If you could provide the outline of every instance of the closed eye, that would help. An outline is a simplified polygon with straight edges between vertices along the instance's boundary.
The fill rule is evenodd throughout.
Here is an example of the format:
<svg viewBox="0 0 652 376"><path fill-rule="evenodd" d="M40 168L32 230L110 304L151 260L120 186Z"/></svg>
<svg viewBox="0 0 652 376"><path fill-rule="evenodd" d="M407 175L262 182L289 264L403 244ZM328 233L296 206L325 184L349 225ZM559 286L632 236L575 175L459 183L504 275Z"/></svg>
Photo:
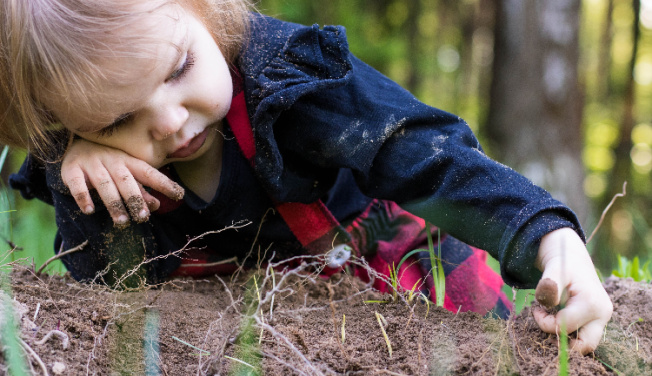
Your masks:
<svg viewBox="0 0 652 376"><path fill-rule="evenodd" d="M96 132L99 137L109 137L119 128L133 119L133 113L126 113L119 116L114 122L107 126L101 129Z"/></svg>
<svg viewBox="0 0 652 376"><path fill-rule="evenodd" d="M180 79L191 69L195 62L195 57L193 52L187 51L186 58L181 66L172 73L165 81L167 83L172 81L176 81Z"/></svg>
<svg viewBox="0 0 652 376"><path fill-rule="evenodd" d="M186 52L186 58L181 66L173 72L170 75L165 81L165 83L174 82L180 80L188 73L195 63L195 54L191 51ZM135 113L126 113L121 115L112 123L96 132L99 137L108 137L121 127L133 119Z"/></svg>

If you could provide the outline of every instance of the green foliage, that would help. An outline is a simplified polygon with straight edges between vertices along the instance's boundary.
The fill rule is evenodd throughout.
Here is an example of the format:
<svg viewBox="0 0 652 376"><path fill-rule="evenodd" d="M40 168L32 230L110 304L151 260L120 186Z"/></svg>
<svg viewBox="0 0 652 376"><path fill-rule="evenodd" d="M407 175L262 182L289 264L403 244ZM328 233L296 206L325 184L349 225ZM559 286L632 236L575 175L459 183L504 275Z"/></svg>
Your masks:
<svg viewBox="0 0 652 376"><path fill-rule="evenodd" d="M262 333L258 332L255 318L252 316L256 313L261 297L256 275L255 274L247 284L247 291L245 297L245 303L248 307L247 311L242 320L239 333L236 342L236 346L235 358L227 357L234 361L230 369L229 375L236 376L262 375L262 356L260 350L260 342Z"/></svg>
<svg viewBox="0 0 652 376"><path fill-rule="evenodd" d="M388 266L389 270L389 275L390 283L392 287L392 295L393 301L396 301L399 286L398 271L400 267L400 263L398 268L393 265L392 266Z"/></svg>
<svg viewBox="0 0 652 376"><path fill-rule="evenodd" d="M631 261L626 257L622 256L619 256L618 261L618 269L612 271L612 274L620 278L631 278L635 281L640 282L648 282L652 281L652 273L650 269L650 259L641 266L638 256L634 257Z"/></svg>
<svg viewBox="0 0 652 376"><path fill-rule="evenodd" d="M398 265L393 272L390 268L390 279L395 292L397 291L398 283L398 271L403 263L411 256L417 253L427 251L430 258L432 268L431 270L435 287L436 299L435 303L437 307L443 307L445 292L445 278L442 261L441 262L440 230L437 228L438 236L438 241L437 254L435 255L434 245L430 229L432 225L426 221L426 233L428 241L428 250L418 249L408 252L400 261Z"/></svg>
<svg viewBox="0 0 652 376"><path fill-rule="evenodd" d="M37 268L54 255L53 243L56 232L55 216L53 207L38 200L23 200L16 191L11 190L5 185L4 181L0 181L0 211L8 212L8 215L0 215L0 244L6 245L15 251L11 254L11 261L24 259L29 263L33 263ZM18 170L18 164L25 158L25 153L13 149L10 153L6 147L0 157L0 162L6 161L6 165L0 165L0 171L5 168L11 172ZM45 271L52 274L65 274L65 266L58 260L49 264ZM4 245L0 249L4 252Z"/></svg>
<svg viewBox="0 0 652 376"><path fill-rule="evenodd" d="M568 336L566 332L565 323L562 321L559 337L559 369L558 376L566 376L569 374L568 365L569 360L568 349Z"/></svg>
<svg viewBox="0 0 652 376"><path fill-rule="evenodd" d="M441 239L440 230L437 228L438 238L438 242L437 257L435 257L432 237L429 228L431 227L430 223L427 223L426 230L428 241L430 259L432 267L432 272L436 294L436 307L443 307L445 292L445 278L441 256L441 248L440 243Z"/></svg>
<svg viewBox="0 0 652 376"><path fill-rule="evenodd" d="M9 286L9 279L8 274L5 270L0 270L0 356L3 357L9 371L8 374L14 376L28 375L28 371L25 360L23 356L24 352L20 342L18 323L15 322L12 302L11 297L11 290Z"/></svg>
<svg viewBox="0 0 652 376"><path fill-rule="evenodd" d="M11 297L11 290L9 280L9 276L10 268L7 267L9 261L14 261L8 259L11 249L0 255L0 352L4 357L10 375L27 375L27 370L20 342L18 325L15 321L15 317ZM0 215L6 216L8 211L8 202L5 195L1 195L0 206ZM0 154L0 171L3 169L9 149L9 146L4 146L3 150Z"/></svg>

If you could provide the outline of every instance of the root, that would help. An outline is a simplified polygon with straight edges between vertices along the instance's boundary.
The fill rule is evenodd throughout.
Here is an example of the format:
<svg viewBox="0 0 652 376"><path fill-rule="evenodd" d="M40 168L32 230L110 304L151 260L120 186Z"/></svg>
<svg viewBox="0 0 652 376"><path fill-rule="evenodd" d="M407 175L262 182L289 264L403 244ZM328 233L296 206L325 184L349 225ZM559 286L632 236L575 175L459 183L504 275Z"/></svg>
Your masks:
<svg viewBox="0 0 652 376"><path fill-rule="evenodd" d="M287 337L281 333L271 326L265 323L261 320L259 316L253 316L259 326L271 334L274 338L278 340L286 346L305 366L309 371L308 373L302 372L300 373L311 375L324 375L318 368L314 367L312 363L305 357L301 351L297 349ZM271 354L265 354L269 357L272 357Z"/></svg>
<svg viewBox="0 0 652 376"><path fill-rule="evenodd" d="M208 235L221 233L227 230L237 230L251 224L251 221L243 220L234 223L219 230L209 231L189 239L183 247L173 252L163 255L161 255L144 260L124 274L115 282L115 286L121 286L126 289L125 282L127 279L135 275L146 265L155 261L165 259L172 256L178 256L187 250L192 243L203 238ZM141 289L144 284L143 282L138 289Z"/></svg>
<svg viewBox="0 0 652 376"><path fill-rule="evenodd" d="M65 350L68 348L69 344L69 339L68 335L61 331L57 330L52 330L46 334L41 340L35 342L36 345L41 345L46 343L53 335L59 337L61 340L63 349Z"/></svg>

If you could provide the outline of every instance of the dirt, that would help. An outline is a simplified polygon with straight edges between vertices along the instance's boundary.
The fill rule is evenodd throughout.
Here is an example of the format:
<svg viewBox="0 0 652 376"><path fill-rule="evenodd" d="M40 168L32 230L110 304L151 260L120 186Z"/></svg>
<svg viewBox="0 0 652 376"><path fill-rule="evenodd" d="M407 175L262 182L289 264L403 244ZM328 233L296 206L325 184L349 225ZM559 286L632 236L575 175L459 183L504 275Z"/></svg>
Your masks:
<svg viewBox="0 0 652 376"><path fill-rule="evenodd" d="M32 349L27 368L28 374L44 374L37 357L50 375L223 375L227 374L310 375L559 375L558 338L539 331L528 308L507 320L487 319L472 313L456 313L437 308L407 294L393 298L376 292L359 280L341 273L328 279L305 272L310 267L305 264L284 274L270 268L235 276L200 280L176 280L159 286L117 292L104 287L77 283L68 277L37 275L30 268L16 267L12 274L11 287L25 349ZM568 364L570 375L652 375L652 285L611 278L604 284L614 303L615 311L601 344L594 353L584 356L571 352ZM0 360L0 374L8 374L6 362ZM63 349L66 336L70 345Z"/></svg>

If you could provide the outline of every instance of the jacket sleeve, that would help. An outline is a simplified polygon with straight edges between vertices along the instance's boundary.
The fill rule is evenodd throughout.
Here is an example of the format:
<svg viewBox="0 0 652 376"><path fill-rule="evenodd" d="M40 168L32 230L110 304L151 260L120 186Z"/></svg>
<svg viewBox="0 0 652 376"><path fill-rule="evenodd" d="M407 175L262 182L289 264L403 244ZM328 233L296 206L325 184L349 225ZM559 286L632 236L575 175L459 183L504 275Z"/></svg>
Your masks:
<svg viewBox="0 0 652 376"><path fill-rule="evenodd" d="M559 228L570 227L583 237L579 222L571 210L515 171L487 157L467 124L459 117L421 103L407 91L348 53L343 28L311 28L297 30L282 50L258 76L260 90L252 92L255 98L266 87L277 87L257 103L252 117L257 134L257 164L277 199L287 201L313 200L323 194L338 168L352 169L361 190L370 197L392 200L411 212L431 222L462 241L485 250L500 261L503 279L512 286L533 288L542 274L533 267L542 235Z"/></svg>
<svg viewBox="0 0 652 376"><path fill-rule="evenodd" d="M151 223L138 224L134 223L122 228L115 227L105 207L98 198L94 197L96 212L90 215L83 214L60 178L60 163L43 162L29 155L18 173L12 175L10 179L11 187L20 191L26 199L37 198L54 206L56 224L58 229L55 240L55 253L59 253L76 247L88 242L81 250L62 257L62 261L73 277L80 281L95 281L113 285L120 281L120 287L134 287L145 281L152 283L158 281L164 276L167 264L175 260L158 259L144 263L140 268L136 266L157 255L158 250Z"/></svg>

